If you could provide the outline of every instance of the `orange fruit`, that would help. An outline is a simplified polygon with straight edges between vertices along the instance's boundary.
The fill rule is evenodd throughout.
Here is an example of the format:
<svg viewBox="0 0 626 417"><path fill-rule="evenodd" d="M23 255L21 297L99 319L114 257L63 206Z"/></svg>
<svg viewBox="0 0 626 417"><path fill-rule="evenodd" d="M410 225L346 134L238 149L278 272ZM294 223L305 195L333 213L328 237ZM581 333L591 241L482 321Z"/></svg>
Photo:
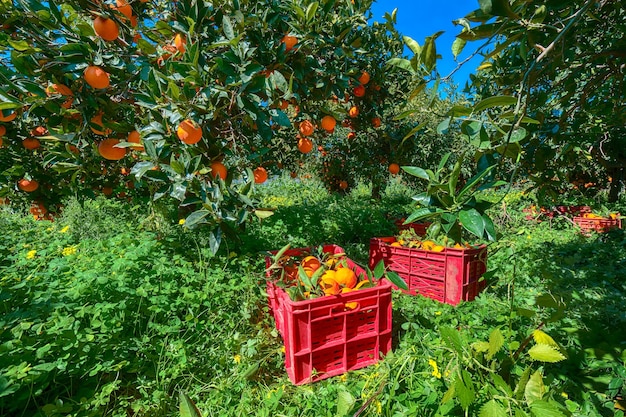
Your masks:
<svg viewBox="0 0 626 417"><path fill-rule="evenodd" d="M295 171L291 171L290 173L290 177L295 179L297 177L297 173Z"/></svg>
<svg viewBox="0 0 626 417"><path fill-rule="evenodd" d="M329 115L327 115L322 118L321 123L321 127L328 132L331 133L334 131L336 125L336 121L334 117Z"/></svg>
<svg viewBox="0 0 626 417"><path fill-rule="evenodd" d="M108 197L109 196L113 193L113 188L109 186L103 186L102 189L102 193L106 196Z"/></svg>
<svg viewBox="0 0 626 417"><path fill-rule="evenodd" d="M4 126L0 125L0 137L5 135L6 133L6 128Z"/></svg>
<svg viewBox="0 0 626 417"><path fill-rule="evenodd" d="M254 179L255 183L260 184L265 182L268 178L268 173L265 168L261 167L257 167L254 171L253 173L254 175Z"/></svg>
<svg viewBox="0 0 626 417"><path fill-rule="evenodd" d="M174 45L178 51L182 54L184 53L186 49L186 45L187 41L185 37L184 38L181 34L177 34L174 39Z"/></svg>
<svg viewBox="0 0 626 417"><path fill-rule="evenodd" d="M283 110L287 109L289 104L286 100L282 99L281 98L278 105L279 109Z"/></svg>
<svg viewBox="0 0 626 417"><path fill-rule="evenodd" d="M128 142L138 144L138 145L133 146L133 149L135 149L139 151L144 151L145 149L143 145L141 145L141 138L139 133L137 130L133 130L128 134L127 139Z"/></svg>
<svg viewBox="0 0 626 417"><path fill-rule="evenodd" d="M44 216L48 211L44 204L41 202L37 201L33 201L30 206L29 211L32 215L37 216Z"/></svg>
<svg viewBox="0 0 626 417"><path fill-rule="evenodd" d="M307 138L300 138L298 142L298 149L303 153L310 153L313 148L313 144L311 140Z"/></svg>
<svg viewBox="0 0 626 417"><path fill-rule="evenodd" d="M38 189L39 185L39 183L35 180L28 180L24 178L23 178L18 181L18 188L23 191L28 192L32 192Z"/></svg>
<svg viewBox="0 0 626 417"><path fill-rule="evenodd" d="M202 128L193 121L188 118L180 123L177 129L177 135L180 140L184 143L189 144L194 144L198 142L202 139Z"/></svg>
<svg viewBox="0 0 626 417"><path fill-rule="evenodd" d="M376 117L372 118L372 126L375 128L377 128L381 126L381 119L379 117Z"/></svg>
<svg viewBox="0 0 626 417"><path fill-rule="evenodd" d="M391 163L388 168L389 172L393 175L395 175L399 173L400 171L400 166L396 163Z"/></svg>
<svg viewBox="0 0 626 417"><path fill-rule="evenodd" d="M353 94L357 97L363 97L365 94L365 87L362 85L357 85L353 90Z"/></svg>
<svg viewBox="0 0 626 417"><path fill-rule="evenodd" d="M319 284L323 291L325 295L336 295L340 293L341 289L339 283L336 281L334 271L327 271L321 276Z"/></svg>
<svg viewBox="0 0 626 417"><path fill-rule="evenodd" d="M401 243L396 241L397 242L392 242L390 245L390 246L395 247L402 247L402 244Z"/></svg>
<svg viewBox="0 0 626 417"><path fill-rule="evenodd" d="M317 257L311 255L306 257L301 261L301 266L304 268L308 268L314 271L315 271L321 266L321 262L320 261Z"/></svg>
<svg viewBox="0 0 626 417"><path fill-rule="evenodd" d="M9 122L15 119L17 115L17 113L13 111L7 110L0 110L0 122Z"/></svg>
<svg viewBox="0 0 626 417"><path fill-rule="evenodd" d="M45 89L48 96L52 95L53 94L59 94L63 96L73 96L73 93L70 88L66 86L67 85L53 83Z"/></svg>
<svg viewBox="0 0 626 417"><path fill-rule="evenodd" d="M133 14L132 7L128 4L126 0L116 0L116 6L112 8L123 14L126 18L131 20L132 23ZM137 25L132 25L135 26Z"/></svg>
<svg viewBox="0 0 626 417"><path fill-rule="evenodd" d="M114 20L98 16L93 22L93 27L96 34L106 41L113 41L117 39L119 35L119 28L117 24Z"/></svg>
<svg viewBox="0 0 626 417"><path fill-rule="evenodd" d="M211 163L211 174L213 178L217 178L219 176L222 180L226 180L227 176L227 169L224 164L218 161L215 161Z"/></svg>
<svg viewBox="0 0 626 417"><path fill-rule="evenodd" d="M349 116L352 118L356 118L359 114L359 110L357 106L354 106L349 109Z"/></svg>
<svg viewBox="0 0 626 417"><path fill-rule="evenodd" d="M421 246L423 250L432 251L435 246L437 246L437 245L434 241L430 240L423 241Z"/></svg>
<svg viewBox="0 0 626 417"><path fill-rule="evenodd" d="M358 81L363 85L367 85L370 80L370 76L368 72L365 71L364 70L358 79Z"/></svg>
<svg viewBox="0 0 626 417"><path fill-rule="evenodd" d="M41 126L38 126L33 129L30 131L31 136L43 136L47 135L48 131L45 127Z"/></svg>
<svg viewBox="0 0 626 417"><path fill-rule="evenodd" d="M109 74L102 69L98 66L88 66L85 70L83 75L85 80L92 88L99 89L103 89L108 88L110 84Z"/></svg>
<svg viewBox="0 0 626 417"><path fill-rule="evenodd" d="M98 151L102 157L108 160L119 160L123 158L126 154L126 149L118 147L115 146L121 142L116 139L104 139L99 143L98 147Z"/></svg>
<svg viewBox="0 0 626 417"><path fill-rule="evenodd" d="M432 251L437 252L441 252L446 248L442 245L435 244L437 245L433 246Z"/></svg>
<svg viewBox="0 0 626 417"><path fill-rule="evenodd" d="M286 35L282 38L281 43L285 43L285 51L288 52L292 50L298 42L298 38L294 36Z"/></svg>
<svg viewBox="0 0 626 417"><path fill-rule="evenodd" d="M344 180L340 181L339 185L340 189L345 190L348 188L348 182Z"/></svg>
<svg viewBox="0 0 626 417"><path fill-rule="evenodd" d="M100 112L91 118L90 123L91 124L90 128L94 133L102 136L106 136L110 134L111 133L111 129L105 128L102 121L103 113ZM95 125L96 127L93 126Z"/></svg>
<svg viewBox="0 0 626 417"><path fill-rule="evenodd" d="M38 139L34 138L27 138L22 141L23 146L27 149L32 150L40 148L40 142Z"/></svg>
<svg viewBox="0 0 626 417"><path fill-rule="evenodd" d="M347 138L351 140L351 139L355 139L356 137L356 136L355 132L349 132L347 136Z"/></svg>
<svg viewBox="0 0 626 417"><path fill-rule="evenodd" d="M337 283L344 287L350 288L354 288L357 282L357 278L356 274L352 269L343 267L336 270L335 279Z"/></svg>
<svg viewBox="0 0 626 417"><path fill-rule="evenodd" d="M311 135L314 131L315 127L312 122L308 120L303 120L299 125L299 131L301 135L306 137L307 136Z"/></svg>

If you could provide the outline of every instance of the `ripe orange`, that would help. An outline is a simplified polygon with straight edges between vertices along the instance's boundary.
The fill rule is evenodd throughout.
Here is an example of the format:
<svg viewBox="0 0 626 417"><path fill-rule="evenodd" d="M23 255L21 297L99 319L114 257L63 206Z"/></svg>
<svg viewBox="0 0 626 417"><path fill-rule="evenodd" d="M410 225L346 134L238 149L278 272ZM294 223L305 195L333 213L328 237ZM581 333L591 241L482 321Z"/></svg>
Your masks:
<svg viewBox="0 0 626 417"><path fill-rule="evenodd" d="M73 93L71 89L65 85L61 84L54 83L52 84L46 88L46 92L48 96L52 95L53 94L59 94L63 96L73 96Z"/></svg>
<svg viewBox="0 0 626 417"><path fill-rule="evenodd" d="M177 135L180 140L184 143L189 144L195 144L202 139L202 127L198 125L190 119L186 119L181 122L177 129Z"/></svg>
<svg viewBox="0 0 626 417"><path fill-rule="evenodd" d="M356 118L359 114L359 110L357 106L354 106L349 109L349 116L352 118Z"/></svg>
<svg viewBox="0 0 626 417"><path fill-rule="evenodd" d="M286 35L282 38L281 43L285 43L285 51L288 52L292 50L298 42L298 38L294 36Z"/></svg>
<svg viewBox="0 0 626 417"><path fill-rule="evenodd" d="M358 81L363 85L367 85L370 80L370 76L368 72L365 71L364 70L358 79Z"/></svg>
<svg viewBox="0 0 626 417"><path fill-rule="evenodd" d="M15 119L17 115L17 113L13 111L7 110L0 110L0 122L9 122Z"/></svg>
<svg viewBox="0 0 626 417"><path fill-rule="evenodd" d="M309 268L314 271L315 271L319 268L320 268L321 264L320 260L316 257L311 255L306 257L301 261L301 266L304 268Z"/></svg>
<svg viewBox="0 0 626 417"><path fill-rule="evenodd" d="M44 126L38 126L33 129L30 131L31 136L43 136L47 135L48 131Z"/></svg>
<svg viewBox="0 0 626 417"><path fill-rule="evenodd" d="M347 138L351 140L351 139L355 139L356 137L356 136L355 132L349 132L347 136Z"/></svg>
<svg viewBox="0 0 626 417"><path fill-rule="evenodd" d="M94 32L95 30L96 34L106 41L113 41L117 39L119 35L119 28L117 24L114 20L98 16L93 22Z"/></svg>
<svg viewBox="0 0 626 417"><path fill-rule="evenodd" d="M218 161L215 161L211 163L211 174L213 178L217 178L219 176L222 180L226 180L227 176L227 168L222 163Z"/></svg>
<svg viewBox="0 0 626 417"><path fill-rule="evenodd" d="M28 192L32 192L38 189L39 185L39 183L35 180L28 180L24 178L23 178L18 181L18 188L23 191Z"/></svg>
<svg viewBox="0 0 626 417"><path fill-rule="evenodd" d="M357 282L357 278L356 274L352 269L343 267L345 268L337 268L335 276L335 280L341 285L348 288L354 288Z"/></svg>
<svg viewBox="0 0 626 417"><path fill-rule="evenodd" d="M313 144L311 140L307 138L300 138L298 142L298 149L303 153L310 153L313 148Z"/></svg>
<svg viewBox="0 0 626 417"><path fill-rule="evenodd" d="M377 128L381 126L381 119L378 117L374 117L372 120L372 126L375 128Z"/></svg>
<svg viewBox="0 0 626 417"><path fill-rule="evenodd" d="M177 34L174 39L174 45L178 51L183 55L186 49L186 45L187 41L185 37L184 38L181 34Z"/></svg>
<svg viewBox="0 0 626 417"><path fill-rule="evenodd" d="M286 100L282 99L281 98L278 105L279 109L283 110L287 109L289 104Z"/></svg>
<svg viewBox="0 0 626 417"><path fill-rule="evenodd" d="M335 271L330 270L325 272L320 279L319 283L325 295L336 295L340 293L341 289L338 283L335 278Z"/></svg>
<svg viewBox="0 0 626 417"><path fill-rule="evenodd" d="M0 137L5 135L6 133L6 128L4 126L0 125Z"/></svg>
<svg viewBox="0 0 626 417"><path fill-rule="evenodd" d="M339 185L340 189L345 190L348 188L348 182L344 180L340 181Z"/></svg>
<svg viewBox="0 0 626 417"><path fill-rule="evenodd" d="M400 170L400 166L396 163L391 163L388 168L389 172L393 175L394 175L398 174Z"/></svg>
<svg viewBox="0 0 626 417"><path fill-rule="evenodd" d="M254 171L254 179L255 183L260 184L265 182L268 178L268 173L265 168L261 167L257 167Z"/></svg>
<svg viewBox="0 0 626 417"><path fill-rule="evenodd" d="M38 149L40 146L40 142L38 139L34 138L27 138L22 141L24 148L31 150Z"/></svg>
<svg viewBox="0 0 626 417"><path fill-rule="evenodd" d="M138 145L133 146L133 149L135 149L139 151L144 151L145 149L143 145L141 145L141 138L139 132L135 130L132 130L128 135L127 140L128 142L138 144Z"/></svg>
<svg viewBox="0 0 626 417"><path fill-rule="evenodd" d="M113 193L113 188L109 186L103 186L102 189L102 193L106 196L108 197L109 196Z"/></svg>
<svg viewBox="0 0 626 417"><path fill-rule="evenodd" d="M110 134L111 133L111 129L107 128L104 127L102 119L103 115L104 114L100 112L91 118L90 123L90 128L94 133L102 136L106 136Z"/></svg>
<svg viewBox="0 0 626 417"><path fill-rule="evenodd" d="M321 123L321 127L328 132L331 133L334 131L336 125L336 121L334 117L329 115L327 115L322 118Z"/></svg>
<svg viewBox="0 0 626 417"><path fill-rule="evenodd" d="M44 216L48 211L44 204L41 202L37 201L33 201L30 206L29 211L32 215L37 216Z"/></svg>
<svg viewBox="0 0 626 417"><path fill-rule="evenodd" d="M126 0L116 0L116 5L113 9L118 11L123 14L126 18L132 21L133 15L132 7L130 6Z"/></svg>
<svg viewBox="0 0 626 417"><path fill-rule="evenodd" d="M104 139L99 143L98 147L98 151L102 157L108 160L121 160L126 154L126 149L118 147L115 146L121 142L116 139Z"/></svg>
<svg viewBox="0 0 626 417"><path fill-rule="evenodd" d="M290 177L295 179L296 177L297 179L297 173L295 171L291 171L290 173Z"/></svg>
<svg viewBox="0 0 626 417"><path fill-rule="evenodd" d="M110 86L110 81L109 74L97 66L88 66L84 72L84 78L87 83L93 88L98 89L104 89Z"/></svg>
<svg viewBox="0 0 626 417"><path fill-rule="evenodd" d="M307 136L311 135L314 131L315 127L311 121L309 120L303 120L299 125L299 132L300 132L302 136Z"/></svg>
<svg viewBox="0 0 626 417"><path fill-rule="evenodd" d="M356 97L363 97L365 94L365 88L363 85L359 85L353 89L353 92Z"/></svg>

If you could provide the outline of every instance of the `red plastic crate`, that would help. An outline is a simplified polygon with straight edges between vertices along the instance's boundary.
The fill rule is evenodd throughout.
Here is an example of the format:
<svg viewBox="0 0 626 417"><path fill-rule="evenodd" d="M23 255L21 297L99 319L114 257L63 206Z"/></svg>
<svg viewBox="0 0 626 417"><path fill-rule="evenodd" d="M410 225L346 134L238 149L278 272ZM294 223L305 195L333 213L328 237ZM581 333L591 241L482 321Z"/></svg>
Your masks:
<svg viewBox="0 0 626 417"><path fill-rule="evenodd" d="M603 218L588 218L576 216L573 218L573 222L578 225L583 233L595 232L599 233L603 233L609 231L609 230L618 228L621 229L622 227L621 217L618 215L617 219Z"/></svg>
<svg viewBox="0 0 626 417"><path fill-rule="evenodd" d="M406 219L397 219L394 223L398 230L402 230L413 229L417 235L421 236L425 236L428 228L431 224L430 222L426 222L403 224Z"/></svg>
<svg viewBox="0 0 626 417"><path fill-rule="evenodd" d="M462 301L472 301L485 287L487 282L478 280L486 272L487 256L487 248L483 247L476 249L461 249L447 248L441 252L428 251L404 247L390 246L396 240L393 236L386 238L374 238L370 239L369 265L371 269L382 259L387 267L402 277L410 288L404 292L414 295L419 294L447 304L456 305Z"/></svg>
<svg viewBox="0 0 626 417"><path fill-rule="evenodd" d="M391 296L391 284L382 279L376 286L334 296L327 296L301 301L292 301L286 292L268 280L268 293L277 327L281 334L285 345L285 366L290 380L297 385L313 382L371 365L379 361L391 348L392 313ZM339 246L329 245L324 247L324 252L339 253L344 252ZM354 268L357 274L366 273L362 268L347 259L349 267ZM286 253L290 255L297 255L303 251L298 249ZM345 303L356 303L354 308L348 310Z"/></svg>

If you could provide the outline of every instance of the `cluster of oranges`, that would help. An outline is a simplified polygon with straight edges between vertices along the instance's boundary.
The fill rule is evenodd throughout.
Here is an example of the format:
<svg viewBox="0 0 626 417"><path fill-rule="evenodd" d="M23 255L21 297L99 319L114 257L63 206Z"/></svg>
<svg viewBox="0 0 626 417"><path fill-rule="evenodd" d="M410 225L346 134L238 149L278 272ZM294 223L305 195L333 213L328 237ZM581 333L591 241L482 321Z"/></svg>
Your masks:
<svg viewBox="0 0 626 417"><path fill-rule="evenodd" d="M443 244L428 239L424 240L414 239L401 239L401 238L389 244L390 246L397 247L404 247L418 249L435 252L441 252L445 250L447 246ZM456 249L469 249L473 247L467 243L462 244L458 243L454 243L453 245L448 247Z"/></svg>
<svg viewBox="0 0 626 417"><path fill-rule="evenodd" d="M357 290L364 287L371 286L370 280L366 277L357 275L354 269L350 268L343 253L331 255L326 253L319 257L314 255L296 256L285 256L277 261L279 267L274 274L274 278L286 288L298 287L300 296L295 298L307 299L342 294ZM286 291L294 298L292 292Z"/></svg>
<svg viewBox="0 0 626 417"><path fill-rule="evenodd" d="M581 217L588 219L607 219L607 217L598 214L592 213L584 213ZM608 219L615 220L619 218L619 214L617 213L611 213L608 215Z"/></svg>

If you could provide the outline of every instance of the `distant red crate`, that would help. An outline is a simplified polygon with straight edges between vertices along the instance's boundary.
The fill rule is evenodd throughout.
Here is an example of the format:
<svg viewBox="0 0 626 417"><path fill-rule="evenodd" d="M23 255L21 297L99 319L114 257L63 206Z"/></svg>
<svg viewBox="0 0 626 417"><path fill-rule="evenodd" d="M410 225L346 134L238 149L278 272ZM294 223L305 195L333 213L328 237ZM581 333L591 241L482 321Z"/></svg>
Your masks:
<svg viewBox="0 0 626 417"><path fill-rule="evenodd" d="M421 236L425 236L428 228L431 224L431 222L426 222L403 224L406 219L399 219L394 222L399 231L403 230L412 229L416 232L417 235Z"/></svg>
<svg viewBox="0 0 626 417"><path fill-rule="evenodd" d="M612 229L621 229L622 227L621 217L618 214L618 217L614 219L606 218L588 218L576 216L573 218L573 222L578 225L583 233L595 232L599 233L603 233L608 231Z"/></svg>
<svg viewBox="0 0 626 417"><path fill-rule="evenodd" d="M281 333L285 347L285 366L290 380L297 385L316 381L368 366L378 362L391 348L392 307L391 302L391 284L384 280L380 281L375 287L362 289L334 296L327 296L301 301L292 301L283 288L268 280L268 294L277 328ZM365 270L346 258L349 267L355 270L357 275L365 274ZM343 249L334 245L326 245L323 250L332 253L342 253ZM302 253L306 253L307 249L296 249L286 252L286 255L297 256ZM265 262L269 265L272 261L268 258Z"/></svg>
<svg viewBox="0 0 626 417"><path fill-rule="evenodd" d="M428 251L404 247L390 246L396 240L393 236L386 238L372 238L370 242L369 265L371 269L382 259L387 267L402 277L409 287L407 293L414 295L419 294L448 304L455 305L462 301L472 301L484 288L486 283L478 280L486 272L487 256L487 248L483 247L476 249L459 249L447 248L441 252Z"/></svg>

